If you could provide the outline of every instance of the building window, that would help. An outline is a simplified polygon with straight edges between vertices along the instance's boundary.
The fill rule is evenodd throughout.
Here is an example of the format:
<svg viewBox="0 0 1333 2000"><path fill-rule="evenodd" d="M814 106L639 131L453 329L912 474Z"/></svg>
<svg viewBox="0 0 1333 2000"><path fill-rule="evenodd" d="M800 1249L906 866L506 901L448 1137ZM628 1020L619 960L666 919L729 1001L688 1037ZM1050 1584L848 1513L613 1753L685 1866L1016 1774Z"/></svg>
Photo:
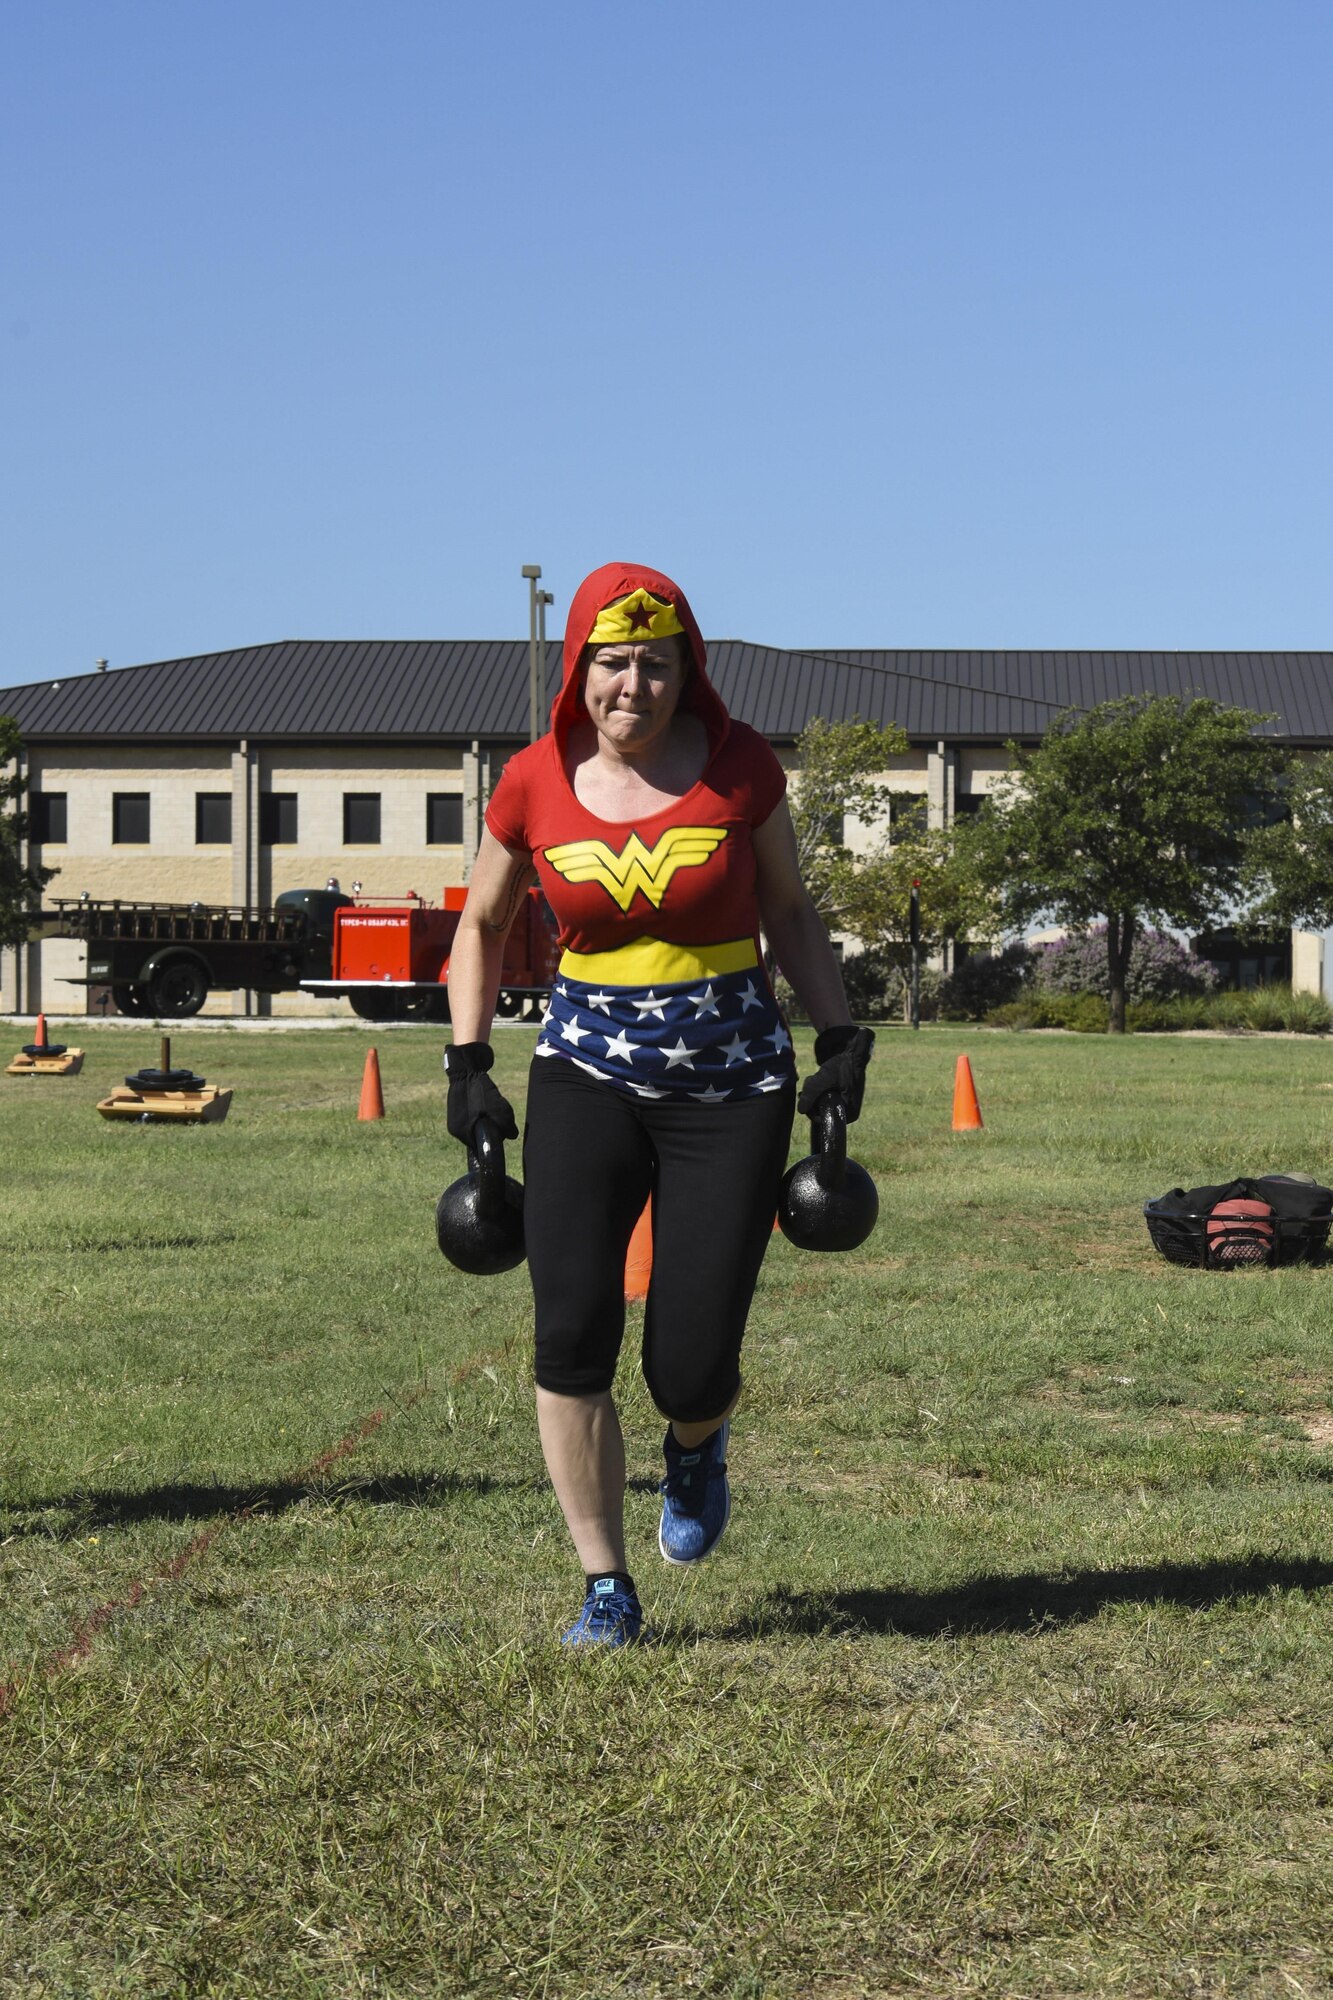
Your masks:
<svg viewBox="0 0 1333 2000"><path fill-rule="evenodd" d="M426 841L428 845L460 845L463 837L463 801L460 793L427 794L426 805Z"/></svg>
<svg viewBox="0 0 1333 2000"><path fill-rule="evenodd" d="M229 792L217 793L196 793L195 832L195 844L231 844L232 796Z"/></svg>
<svg viewBox="0 0 1333 2000"><path fill-rule="evenodd" d="M959 791L955 798L955 817L960 818L973 816L981 810L987 795L983 793Z"/></svg>
<svg viewBox="0 0 1333 2000"><path fill-rule="evenodd" d="M1267 796L1257 793L1247 793L1242 804L1242 822L1248 830L1283 823L1291 819L1291 809L1284 785L1280 791L1273 795Z"/></svg>
<svg viewBox="0 0 1333 2000"><path fill-rule="evenodd" d="M67 794L32 792L29 801L30 834L33 842L41 844L63 843L67 842Z"/></svg>
<svg viewBox="0 0 1333 2000"><path fill-rule="evenodd" d="M262 845L296 845L298 823L297 794L291 793L261 792L259 802L259 837Z"/></svg>
<svg viewBox="0 0 1333 2000"><path fill-rule="evenodd" d="M112 839L114 844L148 844L150 840L150 794L137 792L133 793L114 793L112 801Z"/></svg>
<svg viewBox="0 0 1333 2000"><path fill-rule="evenodd" d="M379 845L381 837L381 798L379 794L345 793L343 797L343 844L348 846Z"/></svg>
<svg viewBox="0 0 1333 2000"><path fill-rule="evenodd" d="M1226 990L1246 990L1261 984L1289 984L1292 976L1292 949L1290 932L1242 934L1229 927L1197 935L1190 940L1193 954L1211 963L1218 976L1220 986Z"/></svg>
<svg viewBox="0 0 1333 2000"><path fill-rule="evenodd" d="M894 792L889 794L889 820L891 841L910 839L926 830L928 822L928 803L926 793Z"/></svg>

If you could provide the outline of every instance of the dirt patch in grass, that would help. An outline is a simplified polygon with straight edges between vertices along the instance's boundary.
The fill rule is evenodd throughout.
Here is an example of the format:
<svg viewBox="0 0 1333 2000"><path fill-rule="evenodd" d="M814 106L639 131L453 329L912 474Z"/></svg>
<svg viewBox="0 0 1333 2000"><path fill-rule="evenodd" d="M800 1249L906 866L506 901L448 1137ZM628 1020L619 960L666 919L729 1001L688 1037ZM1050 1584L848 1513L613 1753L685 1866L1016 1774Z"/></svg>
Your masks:
<svg viewBox="0 0 1333 2000"><path fill-rule="evenodd" d="M1048 1383L1034 1393L1033 1400L1045 1406L1075 1414L1087 1420L1154 1437L1201 1431L1239 1433L1256 1424L1272 1425L1292 1420L1308 1431L1310 1422L1327 1422L1329 1443L1333 1443L1333 1416L1324 1419L1322 1413L1312 1418L1300 1412L1218 1411L1165 1401L1154 1407L1116 1405L1098 1408L1089 1401L1090 1391L1132 1386L1132 1378L1118 1378L1086 1367L1070 1370L1070 1379L1086 1385L1077 1393L1062 1383Z"/></svg>
<svg viewBox="0 0 1333 2000"><path fill-rule="evenodd" d="M1297 1418L1308 1442L1317 1449L1333 1449L1333 1412L1322 1411L1301 1414Z"/></svg>
<svg viewBox="0 0 1333 2000"><path fill-rule="evenodd" d="M1320 1398L1333 1402L1333 1378L1326 1374L1285 1367L1275 1361L1263 1364L1266 1373L1285 1388L1305 1396Z"/></svg>
<svg viewBox="0 0 1333 2000"><path fill-rule="evenodd" d="M1092 1261L1129 1258L1135 1265L1146 1265L1156 1260L1150 1240L1137 1229L1119 1227L1112 1233L1083 1237L1070 1243L1068 1247L1075 1256Z"/></svg>

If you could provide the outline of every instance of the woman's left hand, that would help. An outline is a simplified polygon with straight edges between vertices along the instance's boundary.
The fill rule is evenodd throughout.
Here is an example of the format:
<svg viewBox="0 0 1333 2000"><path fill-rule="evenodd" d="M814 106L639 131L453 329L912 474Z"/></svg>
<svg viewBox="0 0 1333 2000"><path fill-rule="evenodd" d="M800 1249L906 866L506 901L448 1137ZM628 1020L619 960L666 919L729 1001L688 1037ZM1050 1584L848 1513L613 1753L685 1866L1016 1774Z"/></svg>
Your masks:
<svg viewBox="0 0 1333 2000"><path fill-rule="evenodd" d="M849 1124L856 1120L862 1108L866 1071L873 1049L875 1037L872 1030L847 1025L827 1028L815 1038L815 1056L818 1068L801 1086L796 1108L802 1115L813 1116L820 1100L832 1091L842 1099Z"/></svg>

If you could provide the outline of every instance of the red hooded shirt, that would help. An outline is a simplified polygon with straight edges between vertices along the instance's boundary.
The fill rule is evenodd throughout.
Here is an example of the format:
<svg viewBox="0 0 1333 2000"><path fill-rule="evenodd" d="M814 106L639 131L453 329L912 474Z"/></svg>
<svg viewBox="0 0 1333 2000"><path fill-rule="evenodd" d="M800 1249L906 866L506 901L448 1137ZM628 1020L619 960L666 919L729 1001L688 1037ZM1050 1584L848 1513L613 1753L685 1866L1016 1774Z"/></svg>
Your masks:
<svg viewBox="0 0 1333 2000"><path fill-rule="evenodd" d="M564 672L548 735L510 758L486 810L486 825L507 848L532 855L544 893L556 916L562 948L578 954L603 954L645 937L681 946L703 946L759 937L752 830L766 820L785 793L786 775L765 738L732 718L707 678L705 644L684 593L669 577L639 565L613 563L594 571L578 589L571 605L564 641ZM699 716L707 731L710 755L699 780L681 799L630 822L602 821L578 801L570 775L568 750L571 728L586 717L579 668L585 646L602 608L641 589L672 605L689 641L694 665L681 694L681 708Z"/></svg>

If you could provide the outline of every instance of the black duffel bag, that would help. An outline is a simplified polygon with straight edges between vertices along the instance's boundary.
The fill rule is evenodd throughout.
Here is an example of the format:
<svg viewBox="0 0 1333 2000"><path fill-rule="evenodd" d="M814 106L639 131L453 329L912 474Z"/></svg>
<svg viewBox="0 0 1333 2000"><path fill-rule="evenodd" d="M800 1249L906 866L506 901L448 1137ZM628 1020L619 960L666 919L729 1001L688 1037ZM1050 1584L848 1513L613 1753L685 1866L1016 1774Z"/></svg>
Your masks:
<svg viewBox="0 0 1333 2000"><path fill-rule="evenodd" d="M1257 1177L1241 1177L1229 1183L1174 1190L1144 1204L1145 1220L1154 1245L1169 1262L1188 1267L1229 1268L1252 1264L1277 1265L1317 1260L1324 1254L1333 1221L1333 1190L1305 1176L1274 1174Z"/></svg>

